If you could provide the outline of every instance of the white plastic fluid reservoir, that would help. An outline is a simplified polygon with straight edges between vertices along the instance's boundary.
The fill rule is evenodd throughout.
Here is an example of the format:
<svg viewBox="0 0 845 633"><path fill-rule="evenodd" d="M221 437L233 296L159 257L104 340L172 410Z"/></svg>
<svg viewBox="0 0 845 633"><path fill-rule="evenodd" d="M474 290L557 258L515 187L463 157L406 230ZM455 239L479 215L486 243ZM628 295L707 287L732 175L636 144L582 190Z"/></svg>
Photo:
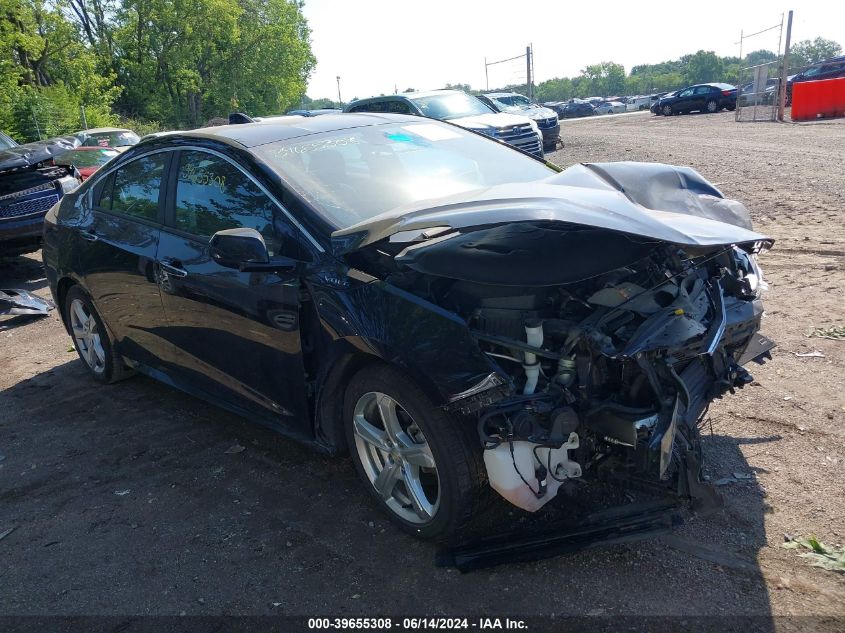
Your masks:
<svg viewBox="0 0 845 633"><path fill-rule="evenodd" d="M500 495L515 506L531 512L538 510L549 500L555 496L560 483L549 477L546 478L547 488L543 496L539 498L533 493L540 490L540 483L537 479L535 470L539 464L533 453L534 443L523 441L513 441L513 455L511 455L511 443L505 442L495 448L483 451L490 484ZM523 477L528 484L523 481Z"/></svg>
<svg viewBox="0 0 845 633"><path fill-rule="evenodd" d="M515 506L530 512L535 512L556 496L562 480L568 477L581 477L580 465L568 460L567 451L578 448L579 440L576 434L572 432L567 443L559 449L549 449L527 441L504 442L492 449L486 449L483 454L490 485L504 498ZM536 494L541 487L536 475L539 464L538 457L543 461L543 465L549 464L557 476L557 480L547 474L545 495L538 498ZM511 452L511 443L513 447L513 456Z"/></svg>

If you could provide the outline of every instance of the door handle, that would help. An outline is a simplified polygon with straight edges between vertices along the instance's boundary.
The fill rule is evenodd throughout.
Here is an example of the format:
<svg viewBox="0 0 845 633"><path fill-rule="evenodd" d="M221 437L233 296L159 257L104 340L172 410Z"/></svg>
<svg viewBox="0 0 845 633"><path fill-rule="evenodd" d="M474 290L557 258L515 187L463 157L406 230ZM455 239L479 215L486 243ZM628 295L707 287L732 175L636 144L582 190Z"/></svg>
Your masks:
<svg viewBox="0 0 845 633"><path fill-rule="evenodd" d="M91 231L87 231L83 230L84 231L80 231L80 235L85 241L94 242L98 241L99 237L95 232Z"/></svg>
<svg viewBox="0 0 845 633"><path fill-rule="evenodd" d="M168 274L178 278L183 278L188 276L188 272L179 266L179 262L172 260L166 260L158 262L161 269L168 273Z"/></svg>

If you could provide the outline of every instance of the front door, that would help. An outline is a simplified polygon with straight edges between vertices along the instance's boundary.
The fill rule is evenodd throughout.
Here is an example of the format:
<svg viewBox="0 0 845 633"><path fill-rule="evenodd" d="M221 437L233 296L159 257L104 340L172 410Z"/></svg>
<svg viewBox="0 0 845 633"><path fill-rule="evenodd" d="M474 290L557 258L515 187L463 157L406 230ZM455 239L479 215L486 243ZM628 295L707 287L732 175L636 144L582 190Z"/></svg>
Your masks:
<svg viewBox="0 0 845 633"><path fill-rule="evenodd" d="M263 235L271 254L277 253L280 243L277 223L283 220L275 204L245 173L221 155L199 150L182 150L174 160L173 193L167 204L167 224L161 235L157 261L159 285L167 320L166 337L180 352L178 378L189 386L246 413L271 414L270 419L297 435L311 436L299 326L300 279L294 274L243 272L217 264L209 255L209 239L216 231L238 227L255 228Z"/></svg>

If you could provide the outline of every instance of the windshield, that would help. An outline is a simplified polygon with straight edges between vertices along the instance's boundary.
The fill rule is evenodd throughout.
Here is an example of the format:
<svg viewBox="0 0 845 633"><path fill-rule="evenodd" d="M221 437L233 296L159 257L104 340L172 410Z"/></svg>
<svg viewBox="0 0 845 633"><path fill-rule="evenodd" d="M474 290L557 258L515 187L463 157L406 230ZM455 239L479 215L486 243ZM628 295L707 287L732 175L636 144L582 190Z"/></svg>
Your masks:
<svg viewBox="0 0 845 633"><path fill-rule="evenodd" d="M14 140L4 134L4 133L0 132L0 150L7 149L17 146Z"/></svg>
<svg viewBox="0 0 845 633"><path fill-rule="evenodd" d="M110 149L93 149L91 150L77 150L71 151L54 158L54 162L59 165L73 165L79 168L102 166L112 158L119 155L117 151Z"/></svg>
<svg viewBox="0 0 845 633"><path fill-rule="evenodd" d="M507 146L450 125L430 121L415 123L377 125L310 135L305 138L269 143L253 150L335 228L344 228L393 209L421 201L506 183L536 181L557 173L552 168Z"/></svg>
<svg viewBox="0 0 845 633"><path fill-rule="evenodd" d="M140 139L135 133L127 130L128 131L101 132L88 135L83 142L83 146L90 147L116 147L131 146L138 143Z"/></svg>
<svg viewBox="0 0 845 633"><path fill-rule="evenodd" d="M529 99L521 95L514 94L512 95L499 96L491 99L503 109L513 111L530 109L536 107Z"/></svg>
<svg viewBox="0 0 845 633"><path fill-rule="evenodd" d="M464 93L447 93L443 94L414 98L413 101L425 116L436 119L444 120L489 114L493 111L478 99Z"/></svg>

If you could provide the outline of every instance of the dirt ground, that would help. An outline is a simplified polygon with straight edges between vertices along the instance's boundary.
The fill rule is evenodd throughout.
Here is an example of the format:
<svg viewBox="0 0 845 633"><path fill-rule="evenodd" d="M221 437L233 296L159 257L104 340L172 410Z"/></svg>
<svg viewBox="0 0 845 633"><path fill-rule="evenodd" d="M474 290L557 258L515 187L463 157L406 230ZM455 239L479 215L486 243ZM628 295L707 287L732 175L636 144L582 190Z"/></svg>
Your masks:
<svg viewBox="0 0 845 633"><path fill-rule="evenodd" d="M670 538L592 550L531 564L518 564L467 574L434 566L435 548L399 533L369 504L348 460L327 458L142 376L104 389L86 376L55 313L46 318L0 320L0 535L13 528L0 542L0 614L83 615L208 614L382 615L386 614L569 615L786 615L845 616L845 575L819 569L782 546L784 534L813 535L830 544L845 542L845 341L806 337L813 328L845 324L845 122L808 124L736 123L725 113L664 118L647 114L611 117L563 124L564 148L549 157L562 167L580 161L643 160L689 165L752 209L757 229L778 241L760 262L770 284L763 331L779 343L772 362L751 368L756 382L711 407L712 433L706 439L707 472L727 501L724 510L707 517L690 515ZM24 287L49 296L37 254L0 265L0 287ZM803 623L840 631L844 620L776 619L777 629ZM246 450L226 453L236 443Z"/></svg>

